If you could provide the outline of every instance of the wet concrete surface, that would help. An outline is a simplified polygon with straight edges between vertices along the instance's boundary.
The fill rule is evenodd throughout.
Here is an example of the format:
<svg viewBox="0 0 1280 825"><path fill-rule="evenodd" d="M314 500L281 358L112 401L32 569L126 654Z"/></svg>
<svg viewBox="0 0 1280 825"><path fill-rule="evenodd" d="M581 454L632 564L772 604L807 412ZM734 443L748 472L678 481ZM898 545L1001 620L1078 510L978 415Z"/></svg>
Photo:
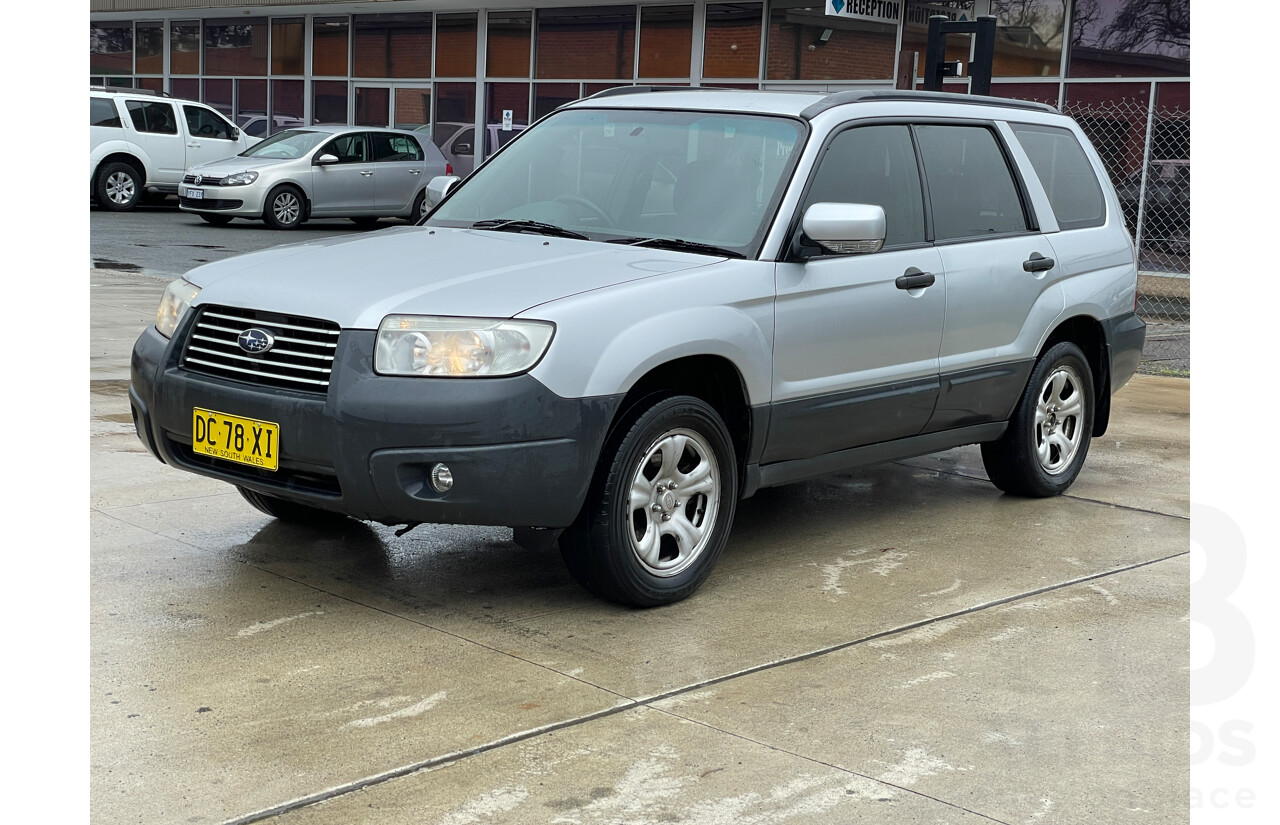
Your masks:
<svg viewBox="0 0 1280 825"><path fill-rule="evenodd" d="M1189 381L1140 375L1116 397L1111 431L1094 442L1084 471L1068 497L1034 502L1001 496L986 480L974 447L761 492L741 505L729 547L704 589L684 603L652 611L630 611L595 600L572 582L555 551L520 550L505 529L425 525L399 537L388 527L359 523L323 531L280 524L252 509L227 485L172 470L151 458L134 435L125 394L129 345L150 320L165 281L134 273L91 271L90 492L91 562L91 818L93 822L464 823L1170 822L1188 817L1189 516Z"/></svg>

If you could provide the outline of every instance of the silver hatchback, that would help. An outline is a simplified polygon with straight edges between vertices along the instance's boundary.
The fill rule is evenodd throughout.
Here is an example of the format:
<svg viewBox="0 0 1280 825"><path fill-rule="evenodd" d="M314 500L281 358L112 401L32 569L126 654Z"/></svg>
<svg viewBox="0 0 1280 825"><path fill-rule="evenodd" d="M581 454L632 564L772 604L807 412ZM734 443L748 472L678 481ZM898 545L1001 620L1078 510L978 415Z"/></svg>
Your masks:
<svg viewBox="0 0 1280 825"><path fill-rule="evenodd" d="M348 218L360 225L371 225L383 216L415 220L425 214L425 188L431 178L453 172L437 148L410 131L340 125L318 125L283 130L236 156L189 168L179 189L180 209L196 213L210 224L225 225L235 218L259 219L276 229L292 229L311 218Z"/></svg>

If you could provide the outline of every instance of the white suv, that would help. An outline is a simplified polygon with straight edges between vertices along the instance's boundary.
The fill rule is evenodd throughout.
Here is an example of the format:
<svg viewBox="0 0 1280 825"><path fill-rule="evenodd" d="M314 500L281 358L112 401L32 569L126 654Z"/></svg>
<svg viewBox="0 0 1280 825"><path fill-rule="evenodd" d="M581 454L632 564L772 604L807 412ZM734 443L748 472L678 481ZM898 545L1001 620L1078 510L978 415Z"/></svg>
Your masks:
<svg viewBox="0 0 1280 825"><path fill-rule="evenodd" d="M145 91L90 87L90 179L92 195L101 208L116 211L133 210L144 191L175 195L186 168L235 155L257 142L209 106L195 101L169 98Z"/></svg>

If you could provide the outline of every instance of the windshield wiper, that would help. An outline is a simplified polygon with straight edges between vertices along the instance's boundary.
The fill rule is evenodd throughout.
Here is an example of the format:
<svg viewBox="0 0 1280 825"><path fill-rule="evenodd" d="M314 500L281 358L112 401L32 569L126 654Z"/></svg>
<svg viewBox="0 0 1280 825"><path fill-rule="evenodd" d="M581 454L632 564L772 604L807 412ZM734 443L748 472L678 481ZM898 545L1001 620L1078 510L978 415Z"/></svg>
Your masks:
<svg viewBox="0 0 1280 825"><path fill-rule="evenodd" d="M527 232L551 236L583 240L588 240L587 236L555 225L531 220L513 219L490 219L475 222L469 227L473 229L487 229L499 231Z"/></svg>
<svg viewBox="0 0 1280 825"><path fill-rule="evenodd" d="M713 255L741 259L746 257L741 253L721 247L687 240L661 237L641 237L639 238L630 238L612 239L607 242L635 246L657 248Z"/></svg>

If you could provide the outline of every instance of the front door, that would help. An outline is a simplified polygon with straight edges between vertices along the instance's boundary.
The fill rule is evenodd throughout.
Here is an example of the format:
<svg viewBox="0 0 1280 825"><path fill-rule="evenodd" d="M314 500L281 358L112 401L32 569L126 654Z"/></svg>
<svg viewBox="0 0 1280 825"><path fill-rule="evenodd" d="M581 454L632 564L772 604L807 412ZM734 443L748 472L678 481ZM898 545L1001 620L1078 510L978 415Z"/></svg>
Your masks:
<svg viewBox="0 0 1280 825"><path fill-rule="evenodd" d="M367 134L363 132L351 132L332 139L317 152L314 157L330 154L339 158L337 163L317 164L313 171L313 190L311 214L316 217L328 215L354 215L374 212L376 200L376 165L370 158Z"/></svg>
<svg viewBox="0 0 1280 825"><path fill-rule="evenodd" d="M182 105L186 130L186 167L190 167L231 157L239 153L240 146L231 123L213 110L202 106L187 104Z"/></svg>
<svg viewBox="0 0 1280 825"><path fill-rule="evenodd" d="M923 200L918 167L907 125L885 124L849 128L837 134L823 151L801 208L821 202L876 204L885 209L887 232L884 250L871 254L830 255L777 264L775 320L774 406L762 464L797 459L920 433L931 415L938 391L938 359L946 300L939 251L926 243ZM934 273L936 281L930 286L905 288L898 283L901 275Z"/></svg>

